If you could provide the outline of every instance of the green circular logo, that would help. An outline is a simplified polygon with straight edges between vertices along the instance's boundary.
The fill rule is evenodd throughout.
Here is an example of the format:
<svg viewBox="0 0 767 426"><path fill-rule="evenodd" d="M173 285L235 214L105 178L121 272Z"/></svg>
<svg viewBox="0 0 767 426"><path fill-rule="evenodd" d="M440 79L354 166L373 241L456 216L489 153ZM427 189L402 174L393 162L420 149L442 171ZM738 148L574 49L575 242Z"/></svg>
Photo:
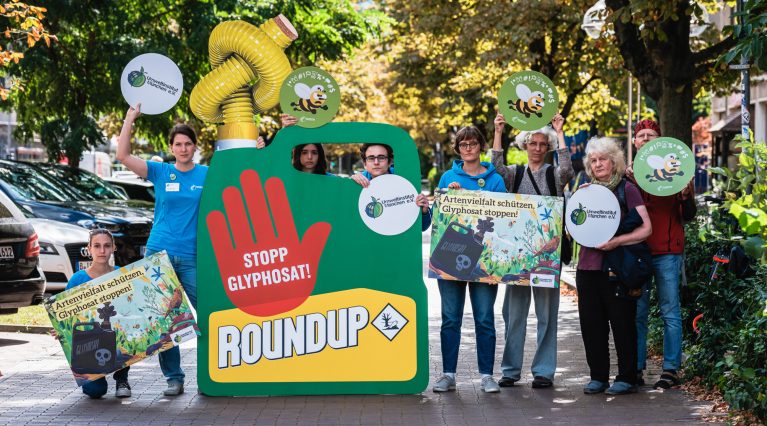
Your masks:
<svg viewBox="0 0 767 426"><path fill-rule="evenodd" d="M317 128L333 120L338 110L340 102L340 89L334 78L326 72L316 67L304 67L293 71L285 80L280 90L280 105L282 112L298 118L298 126L308 128Z"/></svg>
<svg viewBox="0 0 767 426"><path fill-rule="evenodd" d="M559 99L556 88L549 78L542 74L534 71L523 71L514 74L505 81L500 90L498 96L499 108L509 125L519 130L528 131L540 129L549 123L558 110Z"/></svg>
<svg viewBox="0 0 767 426"><path fill-rule="evenodd" d="M694 177L695 159L691 150L680 140L667 137L661 137L648 142L638 151L633 163L634 177L639 186L647 193L658 196L668 196L680 192L690 181Z"/></svg>
<svg viewBox="0 0 767 426"><path fill-rule="evenodd" d="M580 225L584 224L587 218L587 213L583 206L579 202L579 207L571 212L571 221L576 225Z"/></svg>
<svg viewBox="0 0 767 426"><path fill-rule="evenodd" d="M371 197L372 201L368 203L365 209L365 212L369 218L377 218L381 216L384 208L382 203L379 202L375 197Z"/></svg>
<svg viewBox="0 0 767 426"><path fill-rule="evenodd" d="M146 81L146 73L143 67L141 67L140 71L135 71L130 72L127 78L130 85L134 87L140 87L144 85Z"/></svg>

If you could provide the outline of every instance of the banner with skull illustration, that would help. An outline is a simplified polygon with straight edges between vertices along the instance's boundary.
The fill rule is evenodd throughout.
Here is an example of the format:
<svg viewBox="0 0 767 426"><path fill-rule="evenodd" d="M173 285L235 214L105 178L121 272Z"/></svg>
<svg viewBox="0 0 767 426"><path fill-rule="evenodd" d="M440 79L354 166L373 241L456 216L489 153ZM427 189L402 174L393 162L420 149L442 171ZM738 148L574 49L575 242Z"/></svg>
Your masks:
<svg viewBox="0 0 767 426"><path fill-rule="evenodd" d="M45 302L45 307L78 384L97 379L196 337L199 331L186 295L174 271L167 254L163 251L53 296Z"/></svg>
<svg viewBox="0 0 767 426"><path fill-rule="evenodd" d="M437 194L434 205L429 270L429 277L452 280L558 288L561 269L561 247L563 204L562 198L557 197L450 189L446 192Z"/></svg>

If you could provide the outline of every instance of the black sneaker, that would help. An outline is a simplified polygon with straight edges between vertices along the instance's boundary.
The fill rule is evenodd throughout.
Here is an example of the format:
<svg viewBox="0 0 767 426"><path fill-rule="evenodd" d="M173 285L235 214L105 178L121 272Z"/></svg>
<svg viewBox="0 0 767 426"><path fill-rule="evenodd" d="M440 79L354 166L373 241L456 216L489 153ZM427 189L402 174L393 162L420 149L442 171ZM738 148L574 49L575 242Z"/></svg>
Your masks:
<svg viewBox="0 0 767 426"><path fill-rule="evenodd" d="M501 387L513 387L514 385L517 380L514 379L506 376L504 376L498 381L498 385Z"/></svg>
<svg viewBox="0 0 767 426"><path fill-rule="evenodd" d="M548 388L552 386L553 382L549 379L545 377L541 376L535 376L533 381L532 382L532 387L535 388Z"/></svg>
<svg viewBox="0 0 767 426"><path fill-rule="evenodd" d="M131 397L132 393L131 392L131 388L128 382L127 381L125 382L118 382L116 385L115 397L120 398L124 398Z"/></svg>
<svg viewBox="0 0 767 426"><path fill-rule="evenodd" d="M637 373L636 385L639 386L644 386L646 383L643 377L643 370L639 370Z"/></svg>

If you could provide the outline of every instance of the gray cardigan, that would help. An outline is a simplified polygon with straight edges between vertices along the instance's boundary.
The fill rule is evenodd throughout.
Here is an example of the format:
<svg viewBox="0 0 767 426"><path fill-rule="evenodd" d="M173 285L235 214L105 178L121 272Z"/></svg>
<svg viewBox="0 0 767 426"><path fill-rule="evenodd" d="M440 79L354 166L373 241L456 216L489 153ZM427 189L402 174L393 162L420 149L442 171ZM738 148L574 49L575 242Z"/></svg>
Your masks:
<svg viewBox="0 0 767 426"><path fill-rule="evenodd" d="M557 196L563 196L563 188L570 180L574 175L569 150L566 148L556 150L560 164L555 168L555 184L557 191ZM516 172L516 166L506 166L503 156L503 152L492 150L492 162L495 167L497 172L502 175L508 192L512 190ZM554 195L549 193L548 185L546 181L546 169L553 166L545 164L537 171L532 172L533 177L542 195ZM518 193L536 195L535 190L526 171L519 188Z"/></svg>

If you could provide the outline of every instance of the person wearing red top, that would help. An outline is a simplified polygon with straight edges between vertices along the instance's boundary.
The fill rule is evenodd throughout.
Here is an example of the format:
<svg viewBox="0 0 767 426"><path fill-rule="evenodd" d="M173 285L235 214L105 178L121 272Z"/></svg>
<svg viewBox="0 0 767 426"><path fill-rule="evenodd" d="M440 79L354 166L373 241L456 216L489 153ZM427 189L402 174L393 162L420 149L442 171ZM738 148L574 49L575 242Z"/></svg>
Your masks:
<svg viewBox="0 0 767 426"><path fill-rule="evenodd" d="M680 194L662 197L641 192L652 225L653 233L646 241L650 247L653 257L654 282L657 288L661 316L664 322L663 371L659 379L653 387L666 389L678 384L679 380L677 374L681 364L682 348L682 325L679 289L684 253L684 222L694 219L696 209L691 182ZM637 304L637 315L636 319L638 355L637 380L639 384L644 384L643 371L646 367L647 343L647 326L649 307L649 289L653 282L648 282L643 289L643 294ZM651 120L641 120L635 126L633 143L638 151L646 143L660 136L661 132L659 125ZM633 180L633 171L630 166L627 170L627 176Z"/></svg>

